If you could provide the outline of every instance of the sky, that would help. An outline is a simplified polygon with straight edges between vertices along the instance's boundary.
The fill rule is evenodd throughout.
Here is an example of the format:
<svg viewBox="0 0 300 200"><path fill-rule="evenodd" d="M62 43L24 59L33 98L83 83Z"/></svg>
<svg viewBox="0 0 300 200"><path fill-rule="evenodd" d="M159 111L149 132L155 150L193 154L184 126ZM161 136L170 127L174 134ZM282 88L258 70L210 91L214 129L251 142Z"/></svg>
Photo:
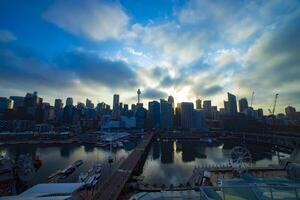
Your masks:
<svg viewBox="0 0 300 200"><path fill-rule="evenodd" d="M300 108L300 1L294 0L249 1L243 0L187 0L124 0L114 1L92 0L32 0L26 1L0 0L0 96L24 95L28 92L38 91L39 95L52 104L55 98L73 97L75 101L85 102L86 98L92 99L94 103L103 102L111 104L113 94L118 93L122 102L131 104L137 101L136 91L139 87L142 92L141 98L147 106L147 101L174 96L175 102L194 101L198 98L205 100L212 100L212 104L223 108L223 101L227 99L227 92L234 93L238 98L247 97L250 104L252 92L255 92L253 103L254 108L264 108L265 113L273 105L275 93L279 93L277 108L277 112L283 112L286 106L291 105Z"/></svg>

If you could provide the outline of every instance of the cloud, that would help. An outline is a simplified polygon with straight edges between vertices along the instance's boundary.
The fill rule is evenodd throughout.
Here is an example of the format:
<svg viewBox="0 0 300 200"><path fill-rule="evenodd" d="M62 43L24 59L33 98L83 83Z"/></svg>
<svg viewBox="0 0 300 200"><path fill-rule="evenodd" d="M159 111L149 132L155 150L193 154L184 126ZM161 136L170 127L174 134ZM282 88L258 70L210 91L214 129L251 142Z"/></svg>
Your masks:
<svg viewBox="0 0 300 200"><path fill-rule="evenodd" d="M119 94L127 93L129 98L128 88L146 88L142 95L156 98L173 93L181 102L203 95L216 102L222 99L221 93L225 91L235 91L240 87L239 96L251 96L251 92L255 91L255 106L265 106L271 104L275 93L280 93L279 106L281 99L285 103L299 94L299 62L299 40L300 2L295 0L253 1L189 0L174 9L173 15L162 19L149 19L148 23L134 16L135 12L130 11L131 7L124 9L119 1L68 1L54 1L43 14L44 18L69 33L93 40L90 42L76 40L84 48L61 53L58 57L51 55L47 56L54 59L49 62L27 49L5 48L10 42L0 43L0 64L2 83L15 88L37 86L43 86L51 88L71 88L78 87L98 93L98 87L106 87L110 90L118 90ZM9 41L16 38L6 33L3 41ZM127 9L132 15L128 17L126 13ZM120 39L117 41L106 41L110 39ZM67 42L67 48L74 44ZM90 49L96 49L93 53ZM298 105L297 101L292 102Z"/></svg>
<svg viewBox="0 0 300 200"><path fill-rule="evenodd" d="M253 38L264 30L267 26L276 26L284 16L299 9L299 1L284 1L280 0L270 1L254 1L248 2L231 0L227 1L215 0L217 1L205 0L189 0L176 14L181 24L197 26L203 26L210 29L218 33L215 39L225 43L235 45Z"/></svg>
<svg viewBox="0 0 300 200"><path fill-rule="evenodd" d="M94 94L98 90L102 88L106 88L109 90L124 90L136 86L138 78L137 79L136 73L128 64L118 60L111 60L100 57L96 54L81 50L75 50L63 53L58 57L51 61L46 61L37 54L27 49L26 50L16 45L0 45L0 85L8 90L24 90L22 91L34 90L46 92L49 94L58 93L67 93L71 91L74 94L79 95Z"/></svg>
<svg viewBox="0 0 300 200"><path fill-rule="evenodd" d="M181 29L177 23L173 22L167 22L159 24L148 24L144 26L140 24L134 24L131 29L134 37L133 38L136 42L152 48L158 53L158 57L163 60L166 60L177 65L185 64L190 63L200 58L203 52L200 44L204 44L206 40L206 36L203 32L198 32L190 31L186 29Z"/></svg>
<svg viewBox="0 0 300 200"><path fill-rule="evenodd" d="M195 85L192 90L193 90L192 93L193 91L195 95L198 96L206 97L215 95L223 91L223 87L222 87L218 85L214 85L207 87L206 87L201 84L197 84L199 85Z"/></svg>
<svg viewBox="0 0 300 200"><path fill-rule="evenodd" d="M129 87L137 85L137 79L136 72L126 63L122 61L116 60L110 60L99 57L97 54L88 52L83 50L77 50L75 51L67 52L59 56L60 57L56 60L59 68L67 73L71 73L77 78L81 80L92 81L109 87L116 88L122 88Z"/></svg>
<svg viewBox="0 0 300 200"><path fill-rule="evenodd" d="M130 47L127 47L126 50L131 54L137 56L146 56L141 52L137 51L134 49Z"/></svg>
<svg viewBox="0 0 300 200"><path fill-rule="evenodd" d="M172 77L169 75L164 76L160 83L160 86L163 87L167 88L170 87L176 87L188 84L190 83L189 78L189 77L182 74L183 75L177 75L176 77Z"/></svg>
<svg viewBox="0 0 300 200"><path fill-rule="evenodd" d="M11 32L6 30L0 30L0 42L6 42L13 41L17 39L15 35Z"/></svg>
<svg viewBox="0 0 300 200"><path fill-rule="evenodd" d="M121 34L126 30L129 18L121 6L121 5L115 2L103 1L98 1L90 0L86 1L74 0L65 0L63 1L55 1L43 15L46 20L53 23L59 27L73 34L86 37L90 39L97 40L101 41L112 38L116 39L120 38Z"/></svg>
<svg viewBox="0 0 300 200"><path fill-rule="evenodd" d="M285 18L282 23L278 24L276 29L265 31L249 48L246 55L246 67L234 81L239 83L243 88L252 88L256 93L256 99L258 104L263 105L268 97L272 101L274 94L279 93L283 107L285 103L293 102L298 105L300 104L293 100L294 98L293 94L298 94L300 91L298 85L300 85L300 61L299 57L300 45L300 27L297 25L300 19L300 12L296 12Z"/></svg>
<svg viewBox="0 0 300 200"><path fill-rule="evenodd" d="M143 91L142 92L142 97L149 99L157 99L166 98L168 96L167 93L158 89L152 88L147 88Z"/></svg>

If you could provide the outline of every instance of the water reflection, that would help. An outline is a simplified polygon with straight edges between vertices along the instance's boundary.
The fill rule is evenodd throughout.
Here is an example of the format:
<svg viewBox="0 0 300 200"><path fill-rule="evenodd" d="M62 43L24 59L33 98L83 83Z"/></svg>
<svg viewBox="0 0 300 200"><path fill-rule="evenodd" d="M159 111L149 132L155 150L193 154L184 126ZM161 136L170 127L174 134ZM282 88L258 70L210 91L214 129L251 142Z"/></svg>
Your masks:
<svg viewBox="0 0 300 200"><path fill-rule="evenodd" d="M195 166L222 165L227 165L230 158L230 152L233 147L240 145L240 143L232 142L224 144L222 143L210 144L198 141L154 141L151 148L143 170L144 181L153 184L178 184L187 182ZM270 164L278 164L278 158L275 151L270 147L254 145L246 145L253 157L253 166L267 166Z"/></svg>
<svg viewBox="0 0 300 200"><path fill-rule="evenodd" d="M123 149L117 149L113 150L114 163L111 165L108 163L109 149L104 149L99 147L95 147L91 145L82 146L82 145L67 144L62 146L48 145L14 145L1 147L1 154L6 154L6 156L15 161L21 154L28 154L32 156L38 156L42 162L42 166L36 173L33 179L25 183L18 180L16 180L16 188L18 193L22 192L27 188L35 184L40 183L47 183L48 181L47 177L54 172L67 166L80 159L84 161L83 165L82 165L72 174L68 177L59 182L77 182L79 173L87 170L97 163L101 163L103 166L103 171L102 175L104 179L111 173L117 162L126 158L137 143L137 141L126 141Z"/></svg>
<svg viewBox="0 0 300 200"><path fill-rule="evenodd" d="M167 164L169 163L173 163L174 157L173 158L174 154L173 156L174 149L173 146L173 142L164 142L164 141L160 143L161 155L161 163Z"/></svg>

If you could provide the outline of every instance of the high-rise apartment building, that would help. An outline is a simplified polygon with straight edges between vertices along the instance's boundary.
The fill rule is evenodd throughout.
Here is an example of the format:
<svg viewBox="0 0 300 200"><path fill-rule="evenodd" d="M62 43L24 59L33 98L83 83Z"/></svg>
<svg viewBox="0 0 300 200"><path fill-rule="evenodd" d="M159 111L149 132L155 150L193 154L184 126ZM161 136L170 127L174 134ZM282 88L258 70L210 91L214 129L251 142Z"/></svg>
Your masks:
<svg viewBox="0 0 300 200"><path fill-rule="evenodd" d="M211 118L212 117L211 102L210 100L206 100L204 101L203 102L203 107L204 113L206 118Z"/></svg>
<svg viewBox="0 0 300 200"><path fill-rule="evenodd" d="M160 126L160 103L156 101L152 101L148 103L148 111L147 115L148 121L148 127L151 128L159 128Z"/></svg>
<svg viewBox="0 0 300 200"><path fill-rule="evenodd" d="M13 100L9 99L5 97L0 97L0 113L4 112L6 109L12 109L13 107Z"/></svg>
<svg viewBox="0 0 300 200"><path fill-rule="evenodd" d="M120 107L119 96L118 94L114 94L113 99L113 104L112 117L113 119L118 120L120 116Z"/></svg>
<svg viewBox="0 0 300 200"><path fill-rule="evenodd" d="M202 101L199 99L197 99L196 102L196 109L202 109Z"/></svg>
<svg viewBox="0 0 300 200"><path fill-rule="evenodd" d="M68 97L66 100L66 106L73 106L73 98L72 97Z"/></svg>
<svg viewBox="0 0 300 200"><path fill-rule="evenodd" d="M240 99L239 100L239 112L244 112L248 107L248 102L246 98L242 98Z"/></svg>
<svg viewBox="0 0 300 200"><path fill-rule="evenodd" d="M191 102L182 102L181 105L181 113L180 111L181 117L181 128L184 129L191 129L193 125L193 116L194 104Z"/></svg>
<svg viewBox="0 0 300 200"><path fill-rule="evenodd" d="M86 108L93 109L94 107L94 105L91 100L87 99L86 100L86 106L85 104Z"/></svg>
<svg viewBox="0 0 300 200"><path fill-rule="evenodd" d="M171 103L165 100L161 99L160 102L160 127L163 129L173 129L173 108Z"/></svg>
<svg viewBox="0 0 300 200"><path fill-rule="evenodd" d="M236 96L230 93L228 93L228 106L229 114L232 115L236 115L237 113L237 105Z"/></svg>
<svg viewBox="0 0 300 200"><path fill-rule="evenodd" d="M15 109L15 110L19 108L24 106L24 97L18 96L10 96L10 99L13 100L13 109Z"/></svg>

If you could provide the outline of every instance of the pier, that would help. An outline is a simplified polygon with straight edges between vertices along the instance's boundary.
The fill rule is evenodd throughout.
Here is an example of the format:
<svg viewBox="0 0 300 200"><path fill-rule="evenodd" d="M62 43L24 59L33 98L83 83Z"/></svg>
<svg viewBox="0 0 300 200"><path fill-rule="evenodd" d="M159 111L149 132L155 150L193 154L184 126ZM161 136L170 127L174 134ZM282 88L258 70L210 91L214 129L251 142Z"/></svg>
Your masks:
<svg viewBox="0 0 300 200"><path fill-rule="evenodd" d="M117 199L122 191L125 185L132 175L136 174L140 174L143 167L145 161L147 157L148 151L150 148L152 139L154 135L154 133L152 132L145 135L138 145L128 157L128 158L121 163L119 167L112 175L109 179L103 186L98 188L93 197L94 200L98 199L113 200Z"/></svg>

